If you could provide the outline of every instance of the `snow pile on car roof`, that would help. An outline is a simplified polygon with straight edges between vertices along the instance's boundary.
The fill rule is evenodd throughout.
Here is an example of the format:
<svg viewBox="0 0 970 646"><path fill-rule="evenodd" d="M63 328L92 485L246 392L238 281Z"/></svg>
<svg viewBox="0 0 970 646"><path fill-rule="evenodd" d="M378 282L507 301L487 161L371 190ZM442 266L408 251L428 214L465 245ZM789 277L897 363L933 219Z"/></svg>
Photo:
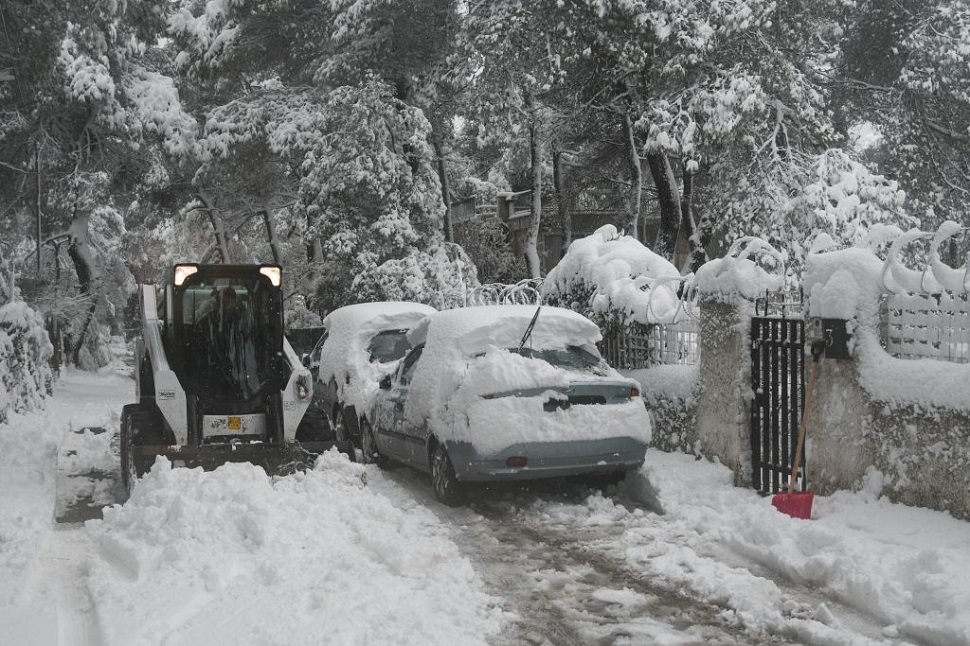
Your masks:
<svg viewBox="0 0 970 646"><path fill-rule="evenodd" d="M440 312L416 326L408 335L413 346L429 340L436 347L452 346L468 356L492 346L509 348L518 346L538 308L532 305L493 305L455 309ZM588 319L577 313L562 308L543 306L529 337L530 347L555 348L564 348L570 345L591 348L602 338L599 328Z"/></svg>
<svg viewBox="0 0 970 646"><path fill-rule="evenodd" d="M555 298L559 304L568 304L580 295L591 298L589 305L595 314L619 313L624 322L633 321L646 324L669 321L678 312L679 302L676 291L681 274L672 263L647 248L634 237L627 235L620 235L614 225L604 225L588 236L573 241L566 254L548 274L542 286L543 298Z"/></svg>
<svg viewBox="0 0 970 646"><path fill-rule="evenodd" d="M483 584L433 513L417 505L403 509L363 484L364 468L333 452L320 457L315 470L274 480L249 464L227 464L213 472L173 467L163 458L137 485L128 503L105 510L105 520L88 522L87 529L96 548L90 563L89 587L108 643L251 644L373 644L420 645L485 644L488 636L498 629L500 620L483 590Z"/></svg>
<svg viewBox="0 0 970 646"><path fill-rule="evenodd" d="M322 350L320 361L319 380L327 384L332 378L341 390L340 397L346 404L355 406L358 412L368 410L377 391L377 384L382 376L392 370L396 364L382 368L368 361L367 345L372 337L379 332L388 330L407 329L436 310L428 305L408 302L376 302L350 305L333 311L323 320L329 334Z"/></svg>

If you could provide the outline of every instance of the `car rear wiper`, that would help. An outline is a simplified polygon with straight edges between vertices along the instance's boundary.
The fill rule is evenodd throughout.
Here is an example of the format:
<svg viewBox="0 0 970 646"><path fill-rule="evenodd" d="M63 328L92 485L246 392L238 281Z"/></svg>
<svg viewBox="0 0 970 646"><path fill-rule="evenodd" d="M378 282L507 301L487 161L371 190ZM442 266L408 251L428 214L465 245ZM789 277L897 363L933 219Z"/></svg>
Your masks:
<svg viewBox="0 0 970 646"><path fill-rule="evenodd" d="M536 322L541 310L541 305L539 305L528 326L519 344L516 352L520 354L523 347L531 335L533 331Z"/></svg>

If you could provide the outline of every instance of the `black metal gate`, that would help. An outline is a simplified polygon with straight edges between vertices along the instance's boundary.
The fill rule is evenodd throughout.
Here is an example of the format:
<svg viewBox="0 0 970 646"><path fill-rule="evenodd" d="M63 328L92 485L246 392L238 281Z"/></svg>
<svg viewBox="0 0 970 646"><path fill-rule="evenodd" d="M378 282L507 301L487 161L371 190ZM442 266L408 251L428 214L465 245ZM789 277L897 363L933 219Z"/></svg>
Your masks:
<svg viewBox="0 0 970 646"><path fill-rule="evenodd" d="M754 317L751 322L751 373L754 396L751 413L752 480L754 488L766 494L774 493L786 488L790 474L804 402L804 347L805 325L802 319ZM803 456L801 475L801 490L805 489Z"/></svg>

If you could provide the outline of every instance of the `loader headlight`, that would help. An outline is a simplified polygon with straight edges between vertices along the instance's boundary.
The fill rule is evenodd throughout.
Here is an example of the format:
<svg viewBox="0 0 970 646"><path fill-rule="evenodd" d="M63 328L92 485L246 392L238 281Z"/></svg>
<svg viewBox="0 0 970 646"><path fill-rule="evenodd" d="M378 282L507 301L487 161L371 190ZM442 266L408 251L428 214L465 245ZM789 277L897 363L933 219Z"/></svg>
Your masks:
<svg viewBox="0 0 970 646"><path fill-rule="evenodd" d="M275 287L279 287L281 283L281 268L278 266L260 266L259 273L268 278L271 284Z"/></svg>
<svg viewBox="0 0 970 646"><path fill-rule="evenodd" d="M181 286L187 278L199 271L198 265L193 264L189 265L183 264L174 266L174 274L173 281L176 286Z"/></svg>
<svg viewBox="0 0 970 646"><path fill-rule="evenodd" d="M309 399L312 392L312 389L310 385L310 375L300 375L297 379L295 385L296 395L298 399L303 400Z"/></svg>

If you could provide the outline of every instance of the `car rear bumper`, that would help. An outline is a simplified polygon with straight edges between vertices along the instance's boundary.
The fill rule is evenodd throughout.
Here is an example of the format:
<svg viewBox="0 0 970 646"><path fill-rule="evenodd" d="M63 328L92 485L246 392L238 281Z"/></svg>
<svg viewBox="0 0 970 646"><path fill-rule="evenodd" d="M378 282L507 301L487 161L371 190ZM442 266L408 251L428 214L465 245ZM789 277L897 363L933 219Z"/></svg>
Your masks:
<svg viewBox="0 0 970 646"><path fill-rule="evenodd" d="M448 442L447 449L458 479L465 482L510 481L609 473L639 469L643 465L646 446L643 442L629 437L620 437L607 439L542 443L522 443L511 446L497 453L485 456L479 454L471 443L463 442ZM524 457L528 460L524 467L509 467L506 461L512 457Z"/></svg>

